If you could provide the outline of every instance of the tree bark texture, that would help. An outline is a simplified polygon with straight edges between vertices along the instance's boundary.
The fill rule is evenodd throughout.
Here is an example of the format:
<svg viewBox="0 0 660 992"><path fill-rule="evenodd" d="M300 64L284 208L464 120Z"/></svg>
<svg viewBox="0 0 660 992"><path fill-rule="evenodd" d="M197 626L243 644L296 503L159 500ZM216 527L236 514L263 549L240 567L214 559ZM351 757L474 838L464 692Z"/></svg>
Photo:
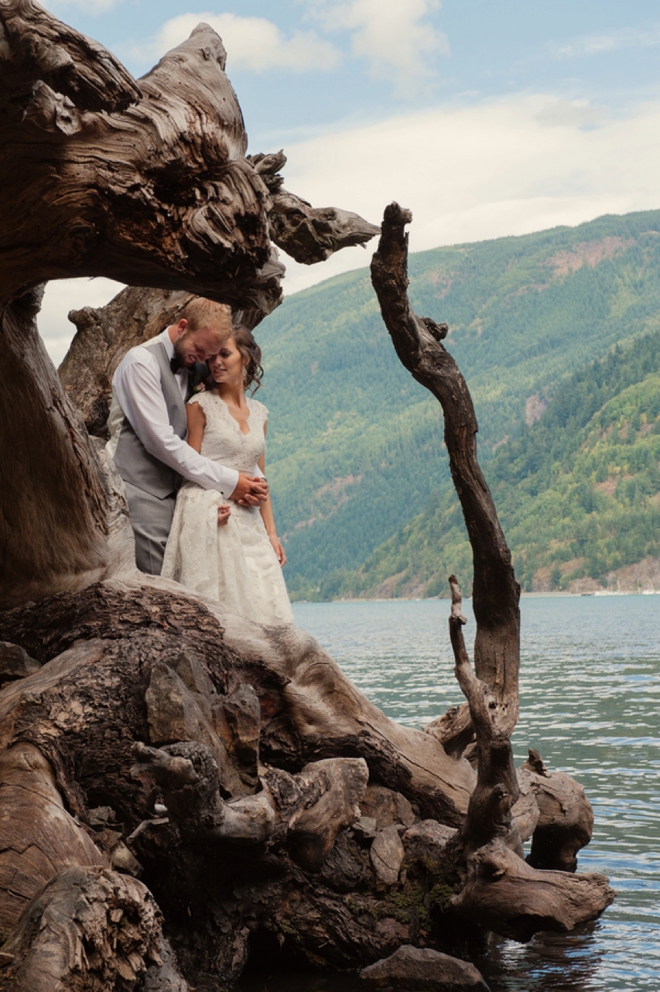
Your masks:
<svg viewBox="0 0 660 992"><path fill-rule="evenodd" d="M376 855L387 861L391 840L378 840L398 822L401 832L421 815L460 824L475 776L467 763L451 761L428 735L396 726L363 698L316 643L302 631L265 629L237 618L222 617L218 604L191 599L171 582L126 574L122 581L107 582L3 614L2 638L20 644L44 667L29 677L9 683L0 695L0 727L7 760L17 764L26 750L39 756L67 809L75 844L93 846L77 865L126 865L124 846L129 845L165 917L177 953L187 975L235 978L243 966L252 934L292 941L297 954L314 963L345 967L389 953L409 935L412 895L405 896L403 911L387 897L404 872L402 847L391 877L384 873ZM16 893L9 884L4 903L8 928L38 895L47 869ZM30 848L46 854L61 836L60 822L46 822L30 840ZM358 823L367 780L385 792L364 807L374 814L371 832ZM0 850L19 851L5 873L13 873L21 851L11 816L5 823ZM440 845L413 835L411 865L423 864ZM99 811L112 810L110 829L98 827ZM237 904L232 892L238 884L246 889L245 900ZM246 686L253 686L258 705L255 718ZM165 818L154 811L154 799L167 806ZM245 773L254 763L259 775L255 784ZM52 865L57 872L73 867L67 862Z"/></svg>
<svg viewBox="0 0 660 992"><path fill-rule="evenodd" d="M177 321L179 313L195 295L188 292L131 287L120 292L109 304L100 308L86 307L68 314L78 330L58 371L65 393L81 416L89 434L108 440L107 422L112 394L112 378L117 367L129 348L149 340Z"/></svg>

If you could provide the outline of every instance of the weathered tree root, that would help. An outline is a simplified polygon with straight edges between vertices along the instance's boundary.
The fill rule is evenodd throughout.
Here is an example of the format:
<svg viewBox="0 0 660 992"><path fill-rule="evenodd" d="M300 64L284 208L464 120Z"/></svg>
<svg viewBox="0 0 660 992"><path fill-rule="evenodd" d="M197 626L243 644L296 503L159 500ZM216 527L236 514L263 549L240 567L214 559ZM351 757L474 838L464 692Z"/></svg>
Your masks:
<svg viewBox="0 0 660 992"><path fill-rule="evenodd" d="M471 921L517 941L526 942L538 931L568 932L580 924L599 917L616 897L605 876L593 873L575 874L559 871L540 871L533 868L497 838L470 854L467 861L467 883L451 904Z"/></svg>
<svg viewBox="0 0 660 992"><path fill-rule="evenodd" d="M446 922L435 923L424 903L438 886L445 893L440 920L446 921L450 896L464 884L464 872L456 871L454 852L462 835L448 824L462 825L475 775L466 762L447 758L429 735L396 727L366 701L308 635L296 630L267 629L220 613L216 604L182 596L174 583L128 575L123 582L104 583L77 594L62 595L0 616L0 638L16 641L45 664L38 672L0 691L0 741L48 755L59 789L79 818L92 825L90 806L110 807L168 921L180 962L191 979L207 974L234 981L247 959L252 935L271 933L286 941L294 932L296 953L319 966L351 967L384 956L412 939L438 946ZM446 801L445 771L454 775L453 794L466 796L457 819ZM340 749L346 757L325 761L324 749ZM546 912L520 930L548 925ZM245 769L258 769L263 788L247 777ZM154 800L167 806L169 821L154 811ZM247 895L239 906L232 895L235 884ZM147 776L132 777L136 756ZM437 810L450 814L444 827L435 820ZM425 818L418 821L402 790ZM494 912L484 918L493 929L499 926ZM29 891L8 922L35 893ZM371 784L363 798L368 764ZM506 919L499 930L515 932ZM190 945L190 925L198 936ZM456 788L466 775L464 792Z"/></svg>
<svg viewBox="0 0 660 992"><path fill-rule="evenodd" d="M345 758L327 759L307 765L296 776L275 768L266 770L262 780L263 792L225 802L220 797L220 776L213 754L205 744L182 742L157 750L138 743L133 748L138 763L133 770L142 780L146 770L161 789L166 806L181 834L189 843L198 840L260 845L271 839L278 827L278 842L288 844L295 860L308 870L318 871L331 850L339 831L352 825L360 816L359 805L367 787L368 769L363 759Z"/></svg>
<svg viewBox="0 0 660 992"><path fill-rule="evenodd" d="M161 966L160 950L162 945L161 915L151 894L140 881L102 868L68 868L55 875L32 902L2 952L3 970L0 974L0 988L26 992L106 992L121 988L129 992L137 987L138 980L151 965Z"/></svg>

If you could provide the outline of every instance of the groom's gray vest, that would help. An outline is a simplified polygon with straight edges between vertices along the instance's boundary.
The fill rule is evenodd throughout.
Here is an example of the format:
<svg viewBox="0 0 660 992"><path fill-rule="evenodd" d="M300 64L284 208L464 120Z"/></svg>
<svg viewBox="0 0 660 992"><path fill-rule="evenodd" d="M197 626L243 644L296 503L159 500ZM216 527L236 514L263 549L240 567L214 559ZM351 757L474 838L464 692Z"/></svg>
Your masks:
<svg viewBox="0 0 660 992"><path fill-rule="evenodd" d="M144 491L162 499L177 490L182 477L173 469L163 463L147 451L125 416L114 455L114 462L123 480ZM154 353L160 369L161 384L170 422L176 435L185 439L187 432L187 422L185 405L176 376L171 370L170 363L165 347L159 339L142 346Z"/></svg>

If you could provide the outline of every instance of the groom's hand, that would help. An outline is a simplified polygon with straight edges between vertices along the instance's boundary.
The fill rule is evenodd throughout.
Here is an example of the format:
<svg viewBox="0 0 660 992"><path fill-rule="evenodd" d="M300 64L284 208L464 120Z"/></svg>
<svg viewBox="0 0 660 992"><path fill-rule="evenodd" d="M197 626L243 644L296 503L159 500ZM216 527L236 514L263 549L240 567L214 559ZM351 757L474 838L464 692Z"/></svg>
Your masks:
<svg viewBox="0 0 660 992"><path fill-rule="evenodd" d="M242 505L252 505L257 506L268 498L268 485L265 478L249 476L244 473L239 473L239 479L237 485L230 498Z"/></svg>

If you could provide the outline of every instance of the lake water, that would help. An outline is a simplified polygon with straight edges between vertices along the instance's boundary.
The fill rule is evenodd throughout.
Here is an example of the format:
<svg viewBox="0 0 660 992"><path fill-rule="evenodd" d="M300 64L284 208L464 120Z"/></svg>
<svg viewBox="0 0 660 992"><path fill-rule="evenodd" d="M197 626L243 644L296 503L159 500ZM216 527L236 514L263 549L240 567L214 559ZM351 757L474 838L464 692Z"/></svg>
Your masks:
<svg viewBox="0 0 660 992"><path fill-rule="evenodd" d="M579 855L579 871L600 871L608 876L618 898L599 921L572 935L538 935L527 946L492 937L487 960L475 961L494 992L637 992L660 987L660 596L523 597L522 604L521 714L513 741L518 765L526 758L529 745L539 750L549 770L566 770L583 784L596 813L592 843ZM295 604L296 623L316 637L360 689L392 718L417 728L464 700L453 677L453 662L447 630L448 600ZM287 980L262 980L251 988L305 992L326 992L357 987L350 978L288 976ZM464 604L471 621L465 631L468 645L475 635L468 601Z"/></svg>

